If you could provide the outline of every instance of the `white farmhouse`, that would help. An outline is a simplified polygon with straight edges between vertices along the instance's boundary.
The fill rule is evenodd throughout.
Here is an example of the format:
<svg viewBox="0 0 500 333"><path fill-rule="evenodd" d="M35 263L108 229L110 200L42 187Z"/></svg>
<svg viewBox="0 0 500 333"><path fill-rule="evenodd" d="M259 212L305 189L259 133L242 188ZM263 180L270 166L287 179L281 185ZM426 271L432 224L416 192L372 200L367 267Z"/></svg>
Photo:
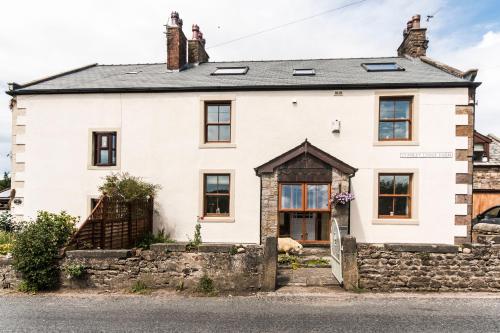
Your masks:
<svg viewBox="0 0 500 333"><path fill-rule="evenodd" d="M267 236L291 237L305 243L328 243L331 220L336 218L342 232L354 235L359 242L384 243L460 243L470 239L473 123L477 71L462 72L426 57L426 29L420 27L420 15L409 21L397 56L374 58L209 62L203 37L197 26L193 26L193 38L187 41L178 14L174 12L167 26L167 63L126 65L91 65L22 85L11 84L13 128L12 137L13 214L26 218L34 216L38 210L65 211L85 219L104 176L114 172L127 172L163 186L156 199L155 229L165 228L176 240L185 240L199 220L202 225L203 241L210 242L260 243ZM356 199L344 205L332 203L332 198L343 192L353 193Z"/></svg>

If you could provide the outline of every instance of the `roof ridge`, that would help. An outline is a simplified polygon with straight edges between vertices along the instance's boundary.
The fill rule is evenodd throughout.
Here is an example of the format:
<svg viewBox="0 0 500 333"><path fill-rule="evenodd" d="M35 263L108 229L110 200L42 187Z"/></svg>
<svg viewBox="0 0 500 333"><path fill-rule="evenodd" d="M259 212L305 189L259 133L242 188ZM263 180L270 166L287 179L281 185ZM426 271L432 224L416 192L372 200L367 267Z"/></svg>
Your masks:
<svg viewBox="0 0 500 333"><path fill-rule="evenodd" d="M312 58L290 59L275 59L263 60L265 59L259 60L240 60L218 61L213 61L207 63L227 63L250 62L270 62L293 61L306 61L329 60L347 60L370 59L406 59L405 57L395 56L382 56L380 57L351 57L329 58Z"/></svg>

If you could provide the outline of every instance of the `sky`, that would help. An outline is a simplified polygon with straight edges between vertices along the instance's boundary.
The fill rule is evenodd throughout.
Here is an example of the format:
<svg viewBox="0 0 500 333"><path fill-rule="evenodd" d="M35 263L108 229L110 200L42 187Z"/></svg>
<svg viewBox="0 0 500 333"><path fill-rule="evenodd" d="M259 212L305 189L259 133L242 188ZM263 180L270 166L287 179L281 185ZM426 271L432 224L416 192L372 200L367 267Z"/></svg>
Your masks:
<svg viewBox="0 0 500 333"><path fill-rule="evenodd" d="M426 55L462 70L473 68L480 69L476 81L483 82L477 92L476 129L483 133L493 133L500 136L500 104L495 100L500 91L500 1L496 0L335 0L220 0L216 1L172 0L167 1L153 0L134 1L126 0L44 0L18 0L3 2L0 8L0 107L0 171L10 171L11 113L9 109L9 96L4 93L8 82L22 83L92 63L113 64L166 62L165 26L172 10L178 11L184 22L184 32L190 38L190 26L195 23L199 25L207 41L207 49L211 61L394 56L402 38L402 31L411 15L422 14L422 26L428 27L429 48ZM286 26L223 45L216 45L280 25ZM356 2L360 3L305 20L300 19ZM426 23L427 14L435 16Z"/></svg>

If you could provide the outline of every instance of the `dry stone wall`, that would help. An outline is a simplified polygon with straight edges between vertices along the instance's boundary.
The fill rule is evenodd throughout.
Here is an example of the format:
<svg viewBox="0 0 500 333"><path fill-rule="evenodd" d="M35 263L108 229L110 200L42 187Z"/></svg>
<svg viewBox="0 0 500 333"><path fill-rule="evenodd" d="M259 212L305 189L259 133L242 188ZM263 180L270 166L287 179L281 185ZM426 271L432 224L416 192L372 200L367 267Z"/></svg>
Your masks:
<svg viewBox="0 0 500 333"><path fill-rule="evenodd" d="M60 262L62 288L93 288L105 290L113 290L128 289L137 281L142 281L150 288L169 288L195 291L201 278L205 275L212 279L215 287L219 291L244 292L261 290L265 268L264 247L259 245L205 244L200 245L197 250L188 250L185 243L175 243L171 244L153 244L150 250L83 250L67 251L66 255ZM10 288L16 288L21 280L19 275L13 270L10 260L0 258L0 280L5 274L5 282L10 284ZM79 279L69 278L63 268L70 265L84 265L85 273L83 277Z"/></svg>
<svg viewBox="0 0 500 333"><path fill-rule="evenodd" d="M500 245L464 244L463 246L443 245L393 244L357 244L357 258L359 274L359 288L377 291L500 291Z"/></svg>

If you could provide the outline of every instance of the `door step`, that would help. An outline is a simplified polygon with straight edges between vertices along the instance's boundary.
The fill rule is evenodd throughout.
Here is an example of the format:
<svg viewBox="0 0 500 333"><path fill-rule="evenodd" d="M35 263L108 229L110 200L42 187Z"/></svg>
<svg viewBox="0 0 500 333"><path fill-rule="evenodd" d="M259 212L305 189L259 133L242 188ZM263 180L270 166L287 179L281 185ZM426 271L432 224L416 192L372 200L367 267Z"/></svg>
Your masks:
<svg viewBox="0 0 500 333"><path fill-rule="evenodd" d="M279 268L277 272L277 285L280 286L335 286L340 284L333 276L331 268L325 267L319 268L298 268L294 269L288 268Z"/></svg>

